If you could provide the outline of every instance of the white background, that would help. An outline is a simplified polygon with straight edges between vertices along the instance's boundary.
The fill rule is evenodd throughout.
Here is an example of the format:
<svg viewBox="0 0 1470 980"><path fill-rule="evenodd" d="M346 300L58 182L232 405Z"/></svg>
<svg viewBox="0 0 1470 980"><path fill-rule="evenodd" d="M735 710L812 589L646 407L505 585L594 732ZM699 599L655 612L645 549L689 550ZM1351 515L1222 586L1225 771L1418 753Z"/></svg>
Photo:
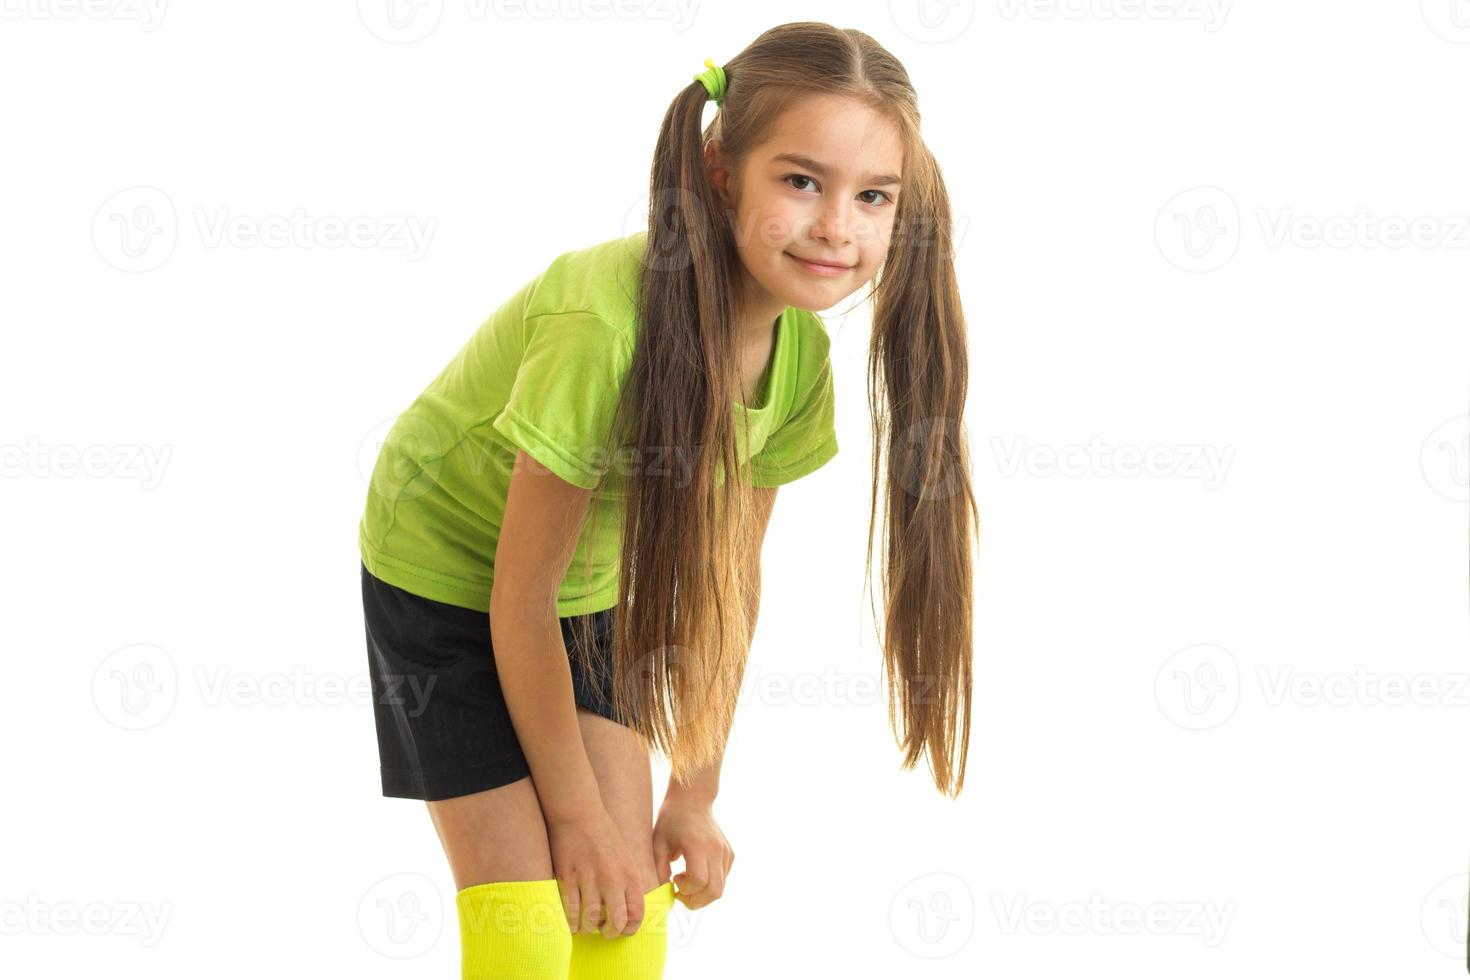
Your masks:
<svg viewBox="0 0 1470 980"><path fill-rule="evenodd" d="M633 230L662 113L708 56L722 63L773 24L809 18L867 30L908 66L953 203L972 369L967 421L982 527L976 586L975 722L965 794L946 801L923 769L904 773L888 726L862 573L868 509L867 310L829 310L842 451L831 465L782 491L766 549L762 617L716 813L739 856L724 898L700 912L674 912L668 977L1459 976L1466 914L1467 501L1470 497L1470 331L1467 326L1470 3L1148 0L730 4L426 3L393 27L384 4L4 2L0 36L0 224L6 643L0 972L25 977L457 976L454 885L422 803L380 797L361 617L355 534L376 439L494 308L558 254ZM367 237L335 246L321 233L360 218Z"/></svg>

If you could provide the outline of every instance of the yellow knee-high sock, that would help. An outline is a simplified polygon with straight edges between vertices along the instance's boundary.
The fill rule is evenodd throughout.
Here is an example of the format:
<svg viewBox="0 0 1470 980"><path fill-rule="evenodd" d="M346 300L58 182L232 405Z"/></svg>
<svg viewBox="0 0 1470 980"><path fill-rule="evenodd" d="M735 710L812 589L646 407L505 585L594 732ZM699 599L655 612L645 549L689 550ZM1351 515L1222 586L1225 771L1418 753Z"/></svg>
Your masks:
<svg viewBox="0 0 1470 980"><path fill-rule="evenodd" d="M572 935L572 953L569 980L662 980L668 941L668 917L674 902L674 887L672 882L666 882L644 894L645 915L637 933L630 936L605 937L600 933L577 933Z"/></svg>
<svg viewBox="0 0 1470 980"><path fill-rule="evenodd" d="M542 880L492 882L471 886L459 891L456 897L461 939L461 980L566 980L570 964L572 938L555 878Z"/></svg>

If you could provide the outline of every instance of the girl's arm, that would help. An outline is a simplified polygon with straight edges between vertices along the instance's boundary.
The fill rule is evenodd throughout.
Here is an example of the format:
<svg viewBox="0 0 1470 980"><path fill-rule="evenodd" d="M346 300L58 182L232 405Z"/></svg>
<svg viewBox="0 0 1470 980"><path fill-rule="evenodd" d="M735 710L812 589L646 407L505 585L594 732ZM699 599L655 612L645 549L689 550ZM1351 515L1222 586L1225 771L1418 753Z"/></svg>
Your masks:
<svg viewBox="0 0 1470 980"><path fill-rule="evenodd" d="M490 616L495 662L514 729L528 763L546 824L553 869L571 933L601 933L608 938L636 933L646 912L637 863L602 800L577 720L570 664L557 613L557 595L575 548L592 493L560 478L523 451L518 451L507 495L504 518L496 549Z"/></svg>
<svg viewBox="0 0 1470 980"><path fill-rule="evenodd" d="M602 807L597 781L582 740L576 714L570 666L556 608L557 594L572 557L592 492L564 481L521 450L517 456L508 492L502 529L497 543L490 606L490 620L496 667L514 728L529 765L543 811L548 821L576 820Z"/></svg>

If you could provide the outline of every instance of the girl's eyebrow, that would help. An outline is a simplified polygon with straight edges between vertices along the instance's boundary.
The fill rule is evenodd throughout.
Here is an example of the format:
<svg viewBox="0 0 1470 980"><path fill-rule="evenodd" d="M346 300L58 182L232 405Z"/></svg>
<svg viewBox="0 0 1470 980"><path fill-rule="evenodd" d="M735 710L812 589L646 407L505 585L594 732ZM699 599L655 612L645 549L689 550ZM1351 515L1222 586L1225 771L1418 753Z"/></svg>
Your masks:
<svg viewBox="0 0 1470 980"><path fill-rule="evenodd" d="M829 176L832 168L813 159L800 154L792 153L781 153L772 158L772 162L788 162L812 171L825 178ZM880 185L897 185L902 182L897 175L887 174L871 174L864 178L860 183Z"/></svg>

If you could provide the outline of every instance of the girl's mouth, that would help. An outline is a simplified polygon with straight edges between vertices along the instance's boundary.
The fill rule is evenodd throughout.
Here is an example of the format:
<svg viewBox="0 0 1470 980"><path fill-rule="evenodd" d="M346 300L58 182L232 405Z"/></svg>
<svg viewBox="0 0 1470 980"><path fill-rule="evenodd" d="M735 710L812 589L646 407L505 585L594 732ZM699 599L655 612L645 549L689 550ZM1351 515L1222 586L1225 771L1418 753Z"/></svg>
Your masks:
<svg viewBox="0 0 1470 980"><path fill-rule="evenodd" d="M812 262L783 252L801 267L807 271L817 275L829 276L833 277L842 275L851 270L851 266Z"/></svg>

